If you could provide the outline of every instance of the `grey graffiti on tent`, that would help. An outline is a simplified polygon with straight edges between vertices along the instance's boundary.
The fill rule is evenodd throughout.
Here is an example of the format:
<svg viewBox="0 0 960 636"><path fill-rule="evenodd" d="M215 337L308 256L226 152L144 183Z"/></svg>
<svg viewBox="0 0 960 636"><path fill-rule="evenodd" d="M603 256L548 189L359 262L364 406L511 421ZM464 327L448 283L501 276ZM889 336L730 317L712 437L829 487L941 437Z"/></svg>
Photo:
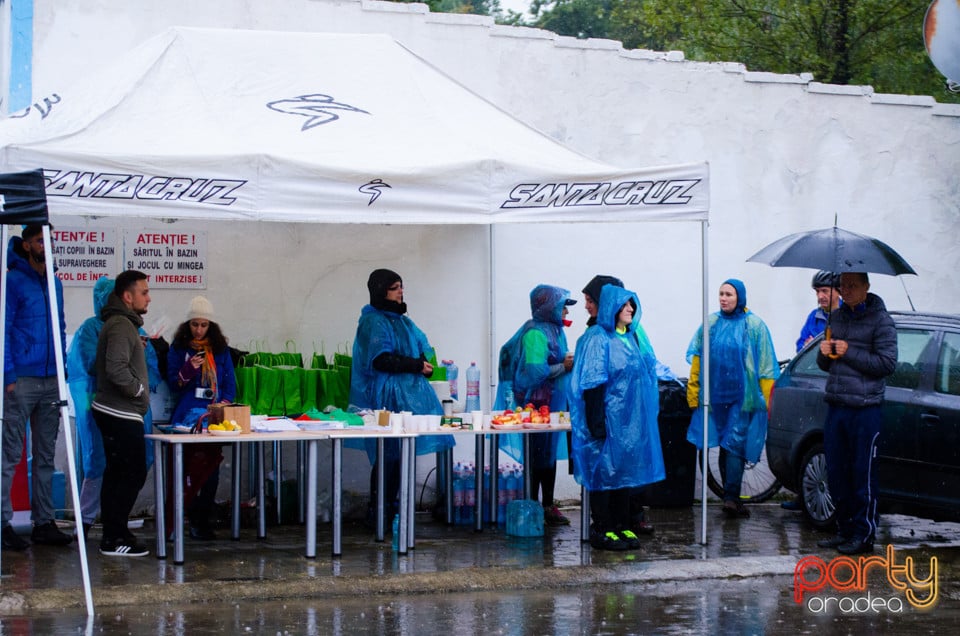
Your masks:
<svg viewBox="0 0 960 636"><path fill-rule="evenodd" d="M303 131L338 120L340 116L334 111L349 111L370 114L366 111L348 104L335 101L332 96L317 93L279 100L267 103L267 107L277 112L306 117L307 120L300 129Z"/></svg>
<svg viewBox="0 0 960 636"><path fill-rule="evenodd" d="M386 188L390 188L392 187L381 179L375 179L357 188L361 193L370 195L370 199L368 202L368 206L373 204L381 194L381 189Z"/></svg>
<svg viewBox="0 0 960 636"><path fill-rule="evenodd" d="M20 111L10 114L9 118L14 119L27 117L32 112L38 113L42 120L46 118L52 110L54 105L60 103L61 99L57 92L52 94L40 100Z"/></svg>

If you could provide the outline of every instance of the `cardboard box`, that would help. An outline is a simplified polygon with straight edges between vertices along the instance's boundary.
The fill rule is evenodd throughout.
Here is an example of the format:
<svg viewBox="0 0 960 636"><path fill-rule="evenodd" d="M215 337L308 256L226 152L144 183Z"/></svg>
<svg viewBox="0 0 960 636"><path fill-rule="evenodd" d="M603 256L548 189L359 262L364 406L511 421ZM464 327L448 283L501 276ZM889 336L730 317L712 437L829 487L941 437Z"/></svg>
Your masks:
<svg viewBox="0 0 960 636"><path fill-rule="evenodd" d="M233 420L241 427L241 433L251 433L250 422L251 411L249 405L235 404L232 404L223 406L224 420Z"/></svg>

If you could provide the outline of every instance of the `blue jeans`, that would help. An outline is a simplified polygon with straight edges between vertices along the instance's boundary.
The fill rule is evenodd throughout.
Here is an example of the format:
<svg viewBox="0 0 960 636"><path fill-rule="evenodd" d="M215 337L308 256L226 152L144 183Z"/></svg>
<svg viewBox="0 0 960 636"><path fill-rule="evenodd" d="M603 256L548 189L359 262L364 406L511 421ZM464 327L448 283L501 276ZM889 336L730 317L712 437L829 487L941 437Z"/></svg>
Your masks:
<svg viewBox="0 0 960 636"><path fill-rule="evenodd" d="M866 543L874 542L878 521L877 496L876 447L879 436L882 416L880 406L857 408L829 405L824 431L824 444L830 493L836 508L838 531L840 535Z"/></svg>
<svg viewBox="0 0 960 636"><path fill-rule="evenodd" d="M2 525L9 524L13 516L10 489L14 473L23 453L27 421L30 421L32 458L31 469L32 478L31 517L35 526L54 520L52 484L56 443L60 421L60 409L54 405L59 401L58 381L56 376L48 377L18 377L13 393L7 392L4 396L2 438L3 453L2 464Z"/></svg>

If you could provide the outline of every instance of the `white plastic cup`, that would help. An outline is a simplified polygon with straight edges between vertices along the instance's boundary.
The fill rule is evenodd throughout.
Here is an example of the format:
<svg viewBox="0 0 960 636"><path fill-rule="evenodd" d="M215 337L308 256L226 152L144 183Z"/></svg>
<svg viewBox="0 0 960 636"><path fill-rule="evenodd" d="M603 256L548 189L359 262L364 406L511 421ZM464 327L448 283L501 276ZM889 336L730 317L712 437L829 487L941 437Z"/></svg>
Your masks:
<svg viewBox="0 0 960 636"><path fill-rule="evenodd" d="M411 411L403 411L401 412L403 427L406 431L411 432L414 430L414 417Z"/></svg>
<svg viewBox="0 0 960 636"><path fill-rule="evenodd" d="M437 415L429 415L425 417L427 417L428 425L426 431L439 431L441 426L441 416Z"/></svg>
<svg viewBox="0 0 960 636"><path fill-rule="evenodd" d="M403 415L395 413L391 413L389 418L390 422L391 429L394 434L398 434L404 432L404 424Z"/></svg>
<svg viewBox="0 0 960 636"><path fill-rule="evenodd" d="M555 411L550 413L550 424L554 426L559 425L560 421L560 412Z"/></svg>
<svg viewBox="0 0 960 636"><path fill-rule="evenodd" d="M483 418L483 411L478 410L476 411L471 411L471 421L473 430L481 430L482 426Z"/></svg>

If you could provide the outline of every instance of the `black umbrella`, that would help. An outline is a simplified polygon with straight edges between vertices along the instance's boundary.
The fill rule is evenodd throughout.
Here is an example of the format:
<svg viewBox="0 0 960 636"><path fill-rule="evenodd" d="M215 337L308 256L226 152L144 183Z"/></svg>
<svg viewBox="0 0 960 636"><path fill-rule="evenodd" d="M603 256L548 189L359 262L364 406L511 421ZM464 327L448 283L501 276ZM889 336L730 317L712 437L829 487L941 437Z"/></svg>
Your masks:
<svg viewBox="0 0 960 636"><path fill-rule="evenodd" d="M847 231L834 226L829 228L793 234L782 238L768 245L746 260L766 264L775 267L795 267L825 270L839 274L845 272L861 272L893 275L916 274L910 265L890 246L877 239Z"/></svg>

